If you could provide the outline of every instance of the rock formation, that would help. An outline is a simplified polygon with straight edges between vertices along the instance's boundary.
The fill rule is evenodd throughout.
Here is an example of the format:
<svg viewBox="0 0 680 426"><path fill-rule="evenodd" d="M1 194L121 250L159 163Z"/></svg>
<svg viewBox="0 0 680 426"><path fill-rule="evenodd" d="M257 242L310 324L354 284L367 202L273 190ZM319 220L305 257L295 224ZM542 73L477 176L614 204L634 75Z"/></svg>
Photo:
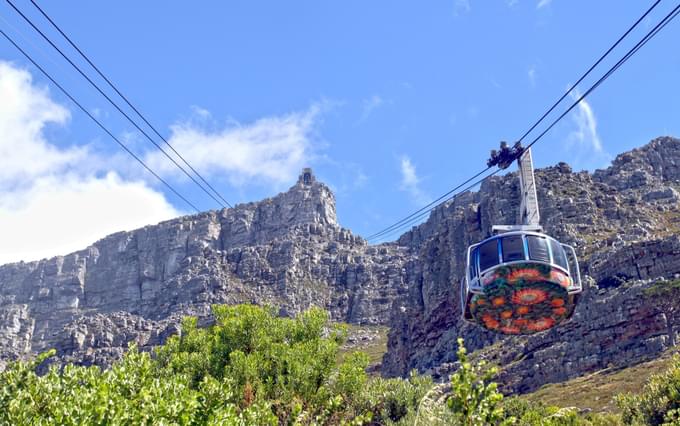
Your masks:
<svg viewBox="0 0 680 426"><path fill-rule="evenodd" d="M680 208L676 192L680 185L680 139L659 138L641 148L619 155L607 170L575 173L565 164L536 171L536 177L543 224L546 232L577 249L588 285L571 323L548 332L528 337L503 337L463 323L460 319L459 282L464 270L465 247L488 236L493 224L513 223L518 207L518 184L515 173L484 181L478 193L468 193L436 209L427 222L405 234L396 242L418 259L414 275L407 278L409 293L400 300L392 318L388 352L384 358L383 373L401 376L413 368L438 374L448 373L455 358L456 337L463 336L468 347L503 366L503 381L507 390L528 391L548 382L560 381L611 365L622 366L654 357L669 346L665 323L653 300L641 298L641 291L652 279L672 278L680 272Z"/></svg>
<svg viewBox="0 0 680 426"><path fill-rule="evenodd" d="M78 252L41 261L0 266L0 359L6 361L56 347L61 359L104 366L120 355L131 341L145 348L159 344L176 331L183 315L196 315L207 324L210 304L251 302L276 306L282 315L293 315L313 305L327 309L335 320L361 324L378 324L390 326L389 344L382 368L386 375L402 375L414 368L441 376L453 369L456 337L465 337L467 346L503 366L503 382L507 390L528 391L544 383L559 381L610 365L626 365L659 355L668 345L666 317L656 307L653 298L642 296L650 282L680 274L680 205L680 140L666 137L618 156L607 170L574 173L565 163L536 171L543 226L549 234L577 248L588 287L571 323L555 330L528 337L504 338L461 322L458 291L466 246L487 237L493 224L513 223L518 209L518 182L514 173L486 180L478 192L468 192L435 209L428 220L392 242L373 246L337 224L333 194L306 169L291 190L262 201L175 219L134 231L111 235Z"/></svg>
<svg viewBox="0 0 680 426"><path fill-rule="evenodd" d="M8 264L0 267L0 358L10 359L55 348L62 357L82 362L105 365L123 352L129 342L136 342L143 347L158 344L175 331L182 316L208 317L211 303L256 303L276 306L283 315L293 315L312 306L327 308L335 320L363 324L386 324L394 298L406 291L405 268L409 264L407 250L397 246L372 247L337 224L334 196L326 186L316 181L310 171L306 171L289 191L264 201L239 205L234 208L183 217L133 231L110 235L82 251L37 262Z"/></svg>

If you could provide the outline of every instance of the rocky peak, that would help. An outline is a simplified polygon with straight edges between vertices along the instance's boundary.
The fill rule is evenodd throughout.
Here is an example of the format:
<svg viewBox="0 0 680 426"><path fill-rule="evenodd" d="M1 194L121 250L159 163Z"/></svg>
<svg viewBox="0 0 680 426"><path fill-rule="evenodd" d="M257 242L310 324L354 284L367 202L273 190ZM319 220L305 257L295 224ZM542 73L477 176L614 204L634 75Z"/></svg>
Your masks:
<svg viewBox="0 0 680 426"><path fill-rule="evenodd" d="M292 229L302 225L306 226L310 225L325 228L338 228L335 200L334 194L326 185L318 181L310 168L305 168L301 173L296 184L287 191L270 198L254 203L240 204L231 209L226 209L221 212L222 220L222 241L224 247L231 247L255 244L262 244L289 233Z"/></svg>
<svg viewBox="0 0 680 426"><path fill-rule="evenodd" d="M680 178L680 164L678 160L680 156L680 139L664 136L655 139L643 146L618 155L608 169L594 171L594 180L607 184L619 190L633 189L651 184L656 185L666 182L677 182Z"/></svg>
<svg viewBox="0 0 680 426"><path fill-rule="evenodd" d="M146 350L177 332L180 316L195 315L207 319L211 303L259 303L277 306L283 315L294 315L311 306L327 308L333 319L360 324L390 325L388 351L381 370L386 374L407 374L410 369L446 373L446 365L455 359L456 337L464 337L467 345L503 367L502 380L508 389L524 391L611 365L622 366L657 355L669 346L668 325L672 325L652 300L641 300L647 280L680 277L680 140L663 136L638 149L619 155L608 169L595 172L573 172L565 162L536 171L541 216L546 232L577 249L587 287L571 324L528 338L504 338L460 322L459 285L467 246L486 237L494 224L512 223L518 215L518 180L515 172L487 179L477 192L467 192L435 209L428 220L409 231L396 242L372 246L337 224L334 194L306 168L289 191L259 202L178 218L138 230L110 235L85 250L49 260L0 266L0 362L54 348L62 358L88 364L107 365L133 341Z"/></svg>
<svg viewBox="0 0 680 426"><path fill-rule="evenodd" d="M397 242L410 250L420 267L409 280L408 292L393 311L387 354L383 364L383 373L403 375L413 368L431 372L455 359L456 337L464 337L468 349L503 355L493 360L504 368L503 382L515 391L528 391L549 382L559 381L611 365L626 365L656 356L668 347L672 340L663 324L669 322L650 300L641 300L642 289L652 280L680 276L680 194L680 139L660 136L643 147L618 155L609 168L591 173L586 171L574 173L566 163L535 170L542 224L548 234L575 247L579 256L582 274L587 285L572 322L563 327L527 338L505 338L463 323L460 319L459 283L465 269L466 246L485 238L494 224L511 223L516 218L519 202L517 173L491 177L482 184L478 192L469 192L435 209L427 221L403 235ZM640 280L635 287L631 280ZM492 345L501 340L503 345Z"/></svg>

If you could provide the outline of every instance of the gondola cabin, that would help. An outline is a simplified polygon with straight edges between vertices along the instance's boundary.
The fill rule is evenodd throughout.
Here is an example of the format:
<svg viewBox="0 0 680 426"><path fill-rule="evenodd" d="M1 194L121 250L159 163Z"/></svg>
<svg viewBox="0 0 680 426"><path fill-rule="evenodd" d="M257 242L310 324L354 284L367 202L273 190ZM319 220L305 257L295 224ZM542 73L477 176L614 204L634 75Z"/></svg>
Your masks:
<svg viewBox="0 0 680 426"><path fill-rule="evenodd" d="M518 142L512 149L502 142L500 152L493 151L487 165L506 168L516 160L519 168L520 196L519 225L497 225L492 228L494 235L468 248L466 268L461 284L461 300L463 319L503 334L531 334L547 330L568 320L573 314L582 287L577 257L573 248L556 240L542 232L532 158L530 149L524 149Z"/></svg>
<svg viewBox="0 0 680 426"><path fill-rule="evenodd" d="M467 272L461 287L464 318L488 329L507 334L531 334L549 329L569 319L574 311L577 296L581 291L581 282L577 258L573 248L539 232L515 231L494 236L469 247L467 255Z"/></svg>

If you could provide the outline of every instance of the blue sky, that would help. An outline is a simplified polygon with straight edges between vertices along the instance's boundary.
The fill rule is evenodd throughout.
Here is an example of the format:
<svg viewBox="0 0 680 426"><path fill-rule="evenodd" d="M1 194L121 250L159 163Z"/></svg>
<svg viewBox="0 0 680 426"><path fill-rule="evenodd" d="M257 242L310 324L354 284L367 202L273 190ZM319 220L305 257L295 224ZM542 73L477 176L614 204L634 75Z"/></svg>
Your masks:
<svg viewBox="0 0 680 426"><path fill-rule="evenodd" d="M309 1L167 2L43 2L39 3L170 141L233 203L256 201L292 186L301 167L308 165L336 191L340 224L364 236L384 228L483 168L489 151L501 140L514 140L650 6L651 2L537 0L475 1L453 0L425 2L383 1ZM4 40L0 40L0 85L6 115L0 152L0 189L0 231L7 236L0 244L0 262L34 258L72 251L116 230L131 229L191 210L150 178ZM616 154L663 135L680 135L678 91L680 22L673 22L535 146L534 161L538 167L566 161L578 170L605 167ZM1 2L0 25L109 127L202 210L218 207L152 151L150 144L72 70L5 2ZM611 64L675 5L665 0L604 65ZM27 0L14 1L64 49L66 45Z"/></svg>

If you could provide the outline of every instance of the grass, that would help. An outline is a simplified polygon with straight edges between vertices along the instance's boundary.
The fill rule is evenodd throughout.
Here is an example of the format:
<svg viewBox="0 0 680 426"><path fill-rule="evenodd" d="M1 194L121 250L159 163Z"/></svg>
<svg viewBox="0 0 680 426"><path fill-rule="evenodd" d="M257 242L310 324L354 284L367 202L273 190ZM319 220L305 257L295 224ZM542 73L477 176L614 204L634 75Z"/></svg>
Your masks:
<svg viewBox="0 0 680 426"><path fill-rule="evenodd" d="M347 324L349 336L355 334L359 334L363 332L368 332L375 335L375 338L364 342L360 341L350 345L346 344L341 347L339 354L339 360L342 360L347 354L358 351L366 353L369 357L370 362L368 367L375 367L381 364L383 355L386 353L388 337L387 336L389 329L384 326L362 326Z"/></svg>
<svg viewBox="0 0 680 426"><path fill-rule="evenodd" d="M605 412L616 413L618 409L612 400L614 396L621 393L638 393L652 375L662 373L670 366L672 354L678 353L678 349L667 350L661 357L654 360L642 363L623 369L606 369L562 383L545 385L537 391L522 397L535 402L542 402L548 405L563 407L577 407L581 409L590 409L594 412Z"/></svg>
<svg viewBox="0 0 680 426"><path fill-rule="evenodd" d="M662 212L660 217L662 226L660 230L660 235L665 236L674 235L680 232L680 211L674 209L668 211Z"/></svg>

